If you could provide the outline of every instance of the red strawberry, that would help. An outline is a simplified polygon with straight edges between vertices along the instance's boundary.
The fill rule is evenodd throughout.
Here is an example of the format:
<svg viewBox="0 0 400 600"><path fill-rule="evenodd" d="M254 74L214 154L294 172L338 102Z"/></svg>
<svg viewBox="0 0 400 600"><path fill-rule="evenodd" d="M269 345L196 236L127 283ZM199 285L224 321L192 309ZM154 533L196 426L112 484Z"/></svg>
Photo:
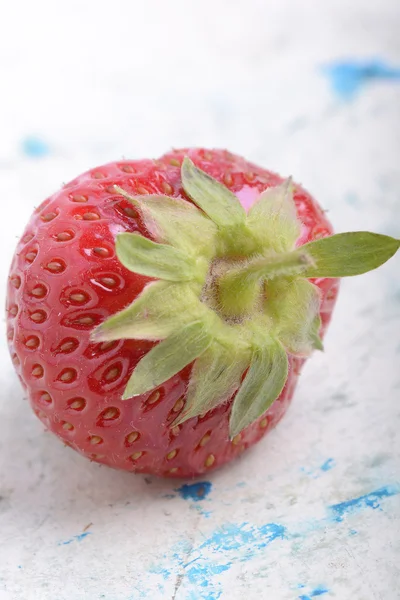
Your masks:
<svg viewBox="0 0 400 600"><path fill-rule="evenodd" d="M357 274L378 266L394 254L400 243L389 237L366 233L332 235L332 229L322 210L303 188L223 150L191 150L172 151L157 161L122 161L94 169L80 176L44 202L33 215L19 243L11 266L7 304L8 336L12 360L39 419L70 446L93 460L118 468L167 476L194 476L233 459L258 440L280 420L289 405L302 364L313 348L319 348L339 290L337 276Z"/></svg>

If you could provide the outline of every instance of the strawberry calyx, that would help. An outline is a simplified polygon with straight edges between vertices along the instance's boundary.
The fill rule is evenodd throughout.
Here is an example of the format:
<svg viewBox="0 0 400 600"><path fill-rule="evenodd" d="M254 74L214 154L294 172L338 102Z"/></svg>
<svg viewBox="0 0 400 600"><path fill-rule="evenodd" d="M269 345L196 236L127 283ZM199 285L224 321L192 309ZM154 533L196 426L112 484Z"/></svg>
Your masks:
<svg viewBox="0 0 400 600"><path fill-rule="evenodd" d="M159 342L139 361L122 396L126 399L149 392L193 362L184 408L174 425L203 414L234 397L230 420L230 434L232 438L263 414L281 393L288 375L288 354L306 357L315 349L323 349L320 337L320 291L309 279L357 275L376 268L388 260L399 249L400 241L387 236L366 232L357 232L334 235L296 247L301 230L294 203L291 180L264 191L247 213L230 190L194 165L189 158L184 158L181 169L182 186L192 203L180 198L154 195L131 196L116 186L116 191L130 201L140 213L151 238L128 232L116 235L116 252L120 261L128 270L153 278L132 304L97 327L92 334L93 340L144 339Z"/></svg>

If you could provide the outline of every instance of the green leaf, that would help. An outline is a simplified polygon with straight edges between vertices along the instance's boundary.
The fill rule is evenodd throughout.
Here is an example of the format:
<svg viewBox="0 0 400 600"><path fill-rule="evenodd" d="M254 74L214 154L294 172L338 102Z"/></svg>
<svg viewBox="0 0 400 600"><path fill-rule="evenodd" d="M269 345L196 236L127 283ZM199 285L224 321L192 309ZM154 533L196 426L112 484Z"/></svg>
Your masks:
<svg viewBox="0 0 400 600"><path fill-rule="evenodd" d="M377 268L391 258L400 247L400 240L384 235L363 231L338 234L311 242L301 247L301 251L307 252L314 261L315 265L308 268L304 275L309 278L328 277L332 278L359 275Z"/></svg>
<svg viewBox="0 0 400 600"><path fill-rule="evenodd" d="M167 245L156 243L136 233L119 233L116 238L116 250L118 258L123 265L128 269L133 272L155 278L178 282L183 281L189 281L197 278L199 274L195 260L191 257L186 256L182 251Z"/></svg>
<svg viewBox="0 0 400 600"><path fill-rule="evenodd" d="M195 166L189 158L185 157L181 170L181 176L184 189L193 202L203 210L214 223L220 227L230 227L244 224L245 220L246 214L237 197L225 186Z"/></svg>
<svg viewBox="0 0 400 600"><path fill-rule="evenodd" d="M300 278L295 280L286 280L274 282L268 285L266 293L268 299L266 303L266 313L272 317L274 334L280 341L289 353L300 356L308 356L314 348L321 349L322 343L318 336L320 325L319 311L320 307L320 290L314 285L305 279Z"/></svg>
<svg viewBox="0 0 400 600"><path fill-rule="evenodd" d="M252 357L250 367L233 403L230 420L230 437L233 438L267 411L267 410L279 396L285 384L288 374L288 360L286 352L278 341L271 339L265 346L255 348Z"/></svg>
<svg viewBox="0 0 400 600"><path fill-rule="evenodd" d="M271 247L278 252L285 252L292 249L301 232L301 224L297 216L297 212L293 197L292 180L289 178L280 185L265 190L260 196L258 200L250 209L247 218L247 223L250 230L265 247Z"/></svg>
<svg viewBox="0 0 400 600"><path fill-rule="evenodd" d="M315 318L310 328L310 340L312 344L314 350L324 351L324 347L323 342L319 334L322 325L322 321L319 313Z"/></svg>
<svg viewBox="0 0 400 600"><path fill-rule="evenodd" d="M155 346L142 358L136 367L128 383L123 395L123 400L148 392L169 379L193 361L207 349L212 341L212 337L202 322L196 322L188 325Z"/></svg>
<svg viewBox="0 0 400 600"><path fill-rule="evenodd" d="M244 352L239 353L233 348L227 348L215 341L195 362L192 372L187 394L187 398L184 410L174 425L180 424L190 418L204 414L230 398L239 386L242 375L249 363L249 354Z"/></svg>
<svg viewBox="0 0 400 600"><path fill-rule="evenodd" d="M116 185L116 191L131 202L138 209L151 236L157 241L169 244L186 252L211 254L214 246L214 240L217 230L215 224L195 206L186 200L164 196L153 195L139 196L131 196Z"/></svg>
<svg viewBox="0 0 400 600"><path fill-rule="evenodd" d="M199 303L197 295L189 284L174 284L162 281L149 283L140 295L130 306L109 318L94 330L91 337L95 341L109 341L121 339L143 339L155 341L165 338L185 325L198 320L202 317L202 311L207 309Z"/></svg>

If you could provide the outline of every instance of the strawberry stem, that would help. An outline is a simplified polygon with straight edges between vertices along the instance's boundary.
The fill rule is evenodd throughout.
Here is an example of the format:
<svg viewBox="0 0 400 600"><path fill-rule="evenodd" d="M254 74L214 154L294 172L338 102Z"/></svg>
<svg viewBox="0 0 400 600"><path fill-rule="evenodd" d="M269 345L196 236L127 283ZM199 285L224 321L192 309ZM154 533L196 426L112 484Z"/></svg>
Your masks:
<svg viewBox="0 0 400 600"><path fill-rule="evenodd" d="M242 317L253 312L257 306L261 292L261 281L270 280L280 276L284 277L298 275L304 272L315 263L305 251L294 251L270 256L259 256L238 266L230 268L220 278L217 283L219 304L223 313L230 317Z"/></svg>

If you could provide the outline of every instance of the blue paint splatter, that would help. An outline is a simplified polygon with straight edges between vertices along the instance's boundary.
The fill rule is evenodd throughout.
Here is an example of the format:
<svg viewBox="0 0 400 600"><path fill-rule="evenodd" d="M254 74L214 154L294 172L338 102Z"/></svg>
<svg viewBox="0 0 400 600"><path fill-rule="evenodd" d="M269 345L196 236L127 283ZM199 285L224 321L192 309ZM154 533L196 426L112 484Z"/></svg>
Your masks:
<svg viewBox="0 0 400 600"><path fill-rule="evenodd" d="M400 493L400 485L389 485L362 496L329 506L327 516L315 521L300 523L297 531L289 531L283 524L269 523L259 526L244 522L239 524L227 523L214 531L198 545L192 547L188 540L183 540L162 557L160 562L165 562L165 566L161 564L150 572L161 574L166 581L178 573L184 573L182 586L189 600L218 600L222 594L222 586L218 576L232 568L236 564L251 561L253 557L263 553L273 543L285 540L293 541L328 527L342 522L346 514L352 514L368 509L380 509L380 501ZM300 600L309 600L329 592L321 586L303 596L299 596ZM297 589L306 587L301 583Z"/></svg>
<svg viewBox="0 0 400 600"><path fill-rule="evenodd" d="M194 558L182 566L190 584L196 585L199 594L199 588L210 588L202 595L196 596L196 600L217 600L222 594L221 585L217 577L213 582L213 578L230 569L235 562L246 562L265 548L275 540L285 538L285 528L279 524L269 523L259 527L253 526L248 523L236 524L227 523L216 531L197 547L192 549L191 554ZM236 556L239 549L242 556ZM221 556L226 560L221 563Z"/></svg>
<svg viewBox="0 0 400 600"><path fill-rule="evenodd" d="M322 587L317 587L319 588L316 588L307 595L303 595L299 596L299 600L310 600L313 598L320 596L329 592L330 591L326 588Z"/></svg>
<svg viewBox="0 0 400 600"><path fill-rule="evenodd" d="M323 71L330 79L333 91L343 100L350 100L355 97L362 87L369 82L376 81L400 81L400 68L389 66L384 61L376 59L377 60L354 61L350 60L336 61L323 67Z"/></svg>
<svg viewBox="0 0 400 600"><path fill-rule="evenodd" d="M321 465L320 469L325 472L328 471L334 467L335 467L335 461L333 458L329 458Z"/></svg>
<svg viewBox="0 0 400 600"><path fill-rule="evenodd" d="M232 564L229 562L225 564L208 564L205 568L205 564L193 564L190 568L186 569L186 574L191 584L202 587L208 587L209 583L209 578L220 574L230 569Z"/></svg>
<svg viewBox="0 0 400 600"><path fill-rule="evenodd" d="M163 568L162 566L158 565L153 565L149 568L149 572L153 574L158 574L162 576L164 580L168 580L170 578L171 574L171 570L167 568Z"/></svg>
<svg viewBox="0 0 400 600"><path fill-rule="evenodd" d="M50 153L50 149L47 143L42 139L38 137L34 136L29 136L22 140L22 150L25 155L31 158L42 158Z"/></svg>
<svg viewBox="0 0 400 600"><path fill-rule="evenodd" d="M327 593L330 591L326 588L322 587L319 587L317 588L310 593L311 597L316 597Z"/></svg>
<svg viewBox="0 0 400 600"><path fill-rule="evenodd" d="M163 575L167 579L177 572L184 572L185 597L197 600L217 600L222 595L222 587L218 576L222 573L228 571L235 563L249 561L276 540L285 538L285 530L284 526L274 523L269 523L259 527L246 523L234 524L228 523L216 530L199 545L192 548L187 543L176 545L171 555L165 554L163 558L167 561L166 568L158 566L149 570ZM174 572L170 571L171 558L175 566ZM195 589L196 593L192 597L191 592Z"/></svg>
<svg viewBox="0 0 400 600"><path fill-rule="evenodd" d="M212 488L212 484L207 481L205 481L192 484L185 484L176 490L184 500L192 500L196 502L202 500L207 497L210 492Z"/></svg>
<svg viewBox="0 0 400 600"><path fill-rule="evenodd" d="M61 545L68 545L76 541L80 542L89 535L91 535L91 532L87 532L74 536L68 540L61 542L58 543L59 547Z"/></svg>
<svg viewBox="0 0 400 600"><path fill-rule="evenodd" d="M238 525L232 524L226 524L214 532L213 535L199 546L199 550L206 548L211 548L213 552L229 551L233 550L242 549L248 546L252 556L259 550L263 549L276 539L284 539L285 535L285 528L281 525L273 523L269 523L259 527L252 526L248 523L243 523Z"/></svg>
<svg viewBox="0 0 400 600"><path fill-rule="evenodd" d="M368 494L340 503L328 507L332 517L332 521L341 522L347 514L352 514L363 508L381 509L379 501L384 498L388 498L399 493L399 487L394 485L392 486L386 486Z"/></svg>

